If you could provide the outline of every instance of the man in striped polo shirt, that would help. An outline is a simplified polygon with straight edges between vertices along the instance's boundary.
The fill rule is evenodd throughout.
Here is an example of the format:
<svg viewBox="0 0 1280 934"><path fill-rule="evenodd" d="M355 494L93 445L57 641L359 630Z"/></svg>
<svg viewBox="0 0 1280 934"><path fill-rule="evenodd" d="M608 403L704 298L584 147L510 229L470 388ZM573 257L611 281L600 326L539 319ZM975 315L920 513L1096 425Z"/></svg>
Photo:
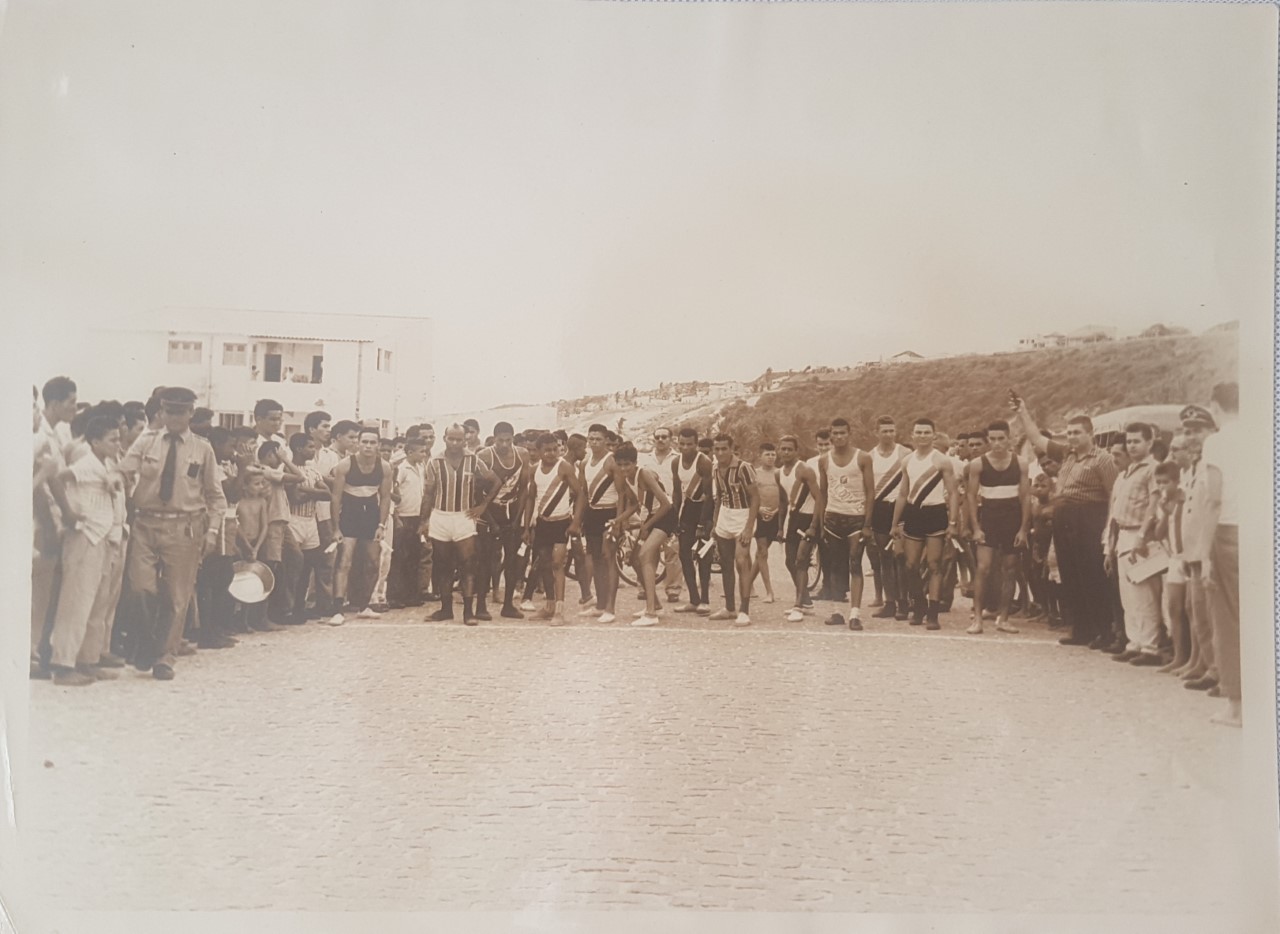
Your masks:
<svg viewBox="0 0 1280 934"><path fill-rule="evenodd" d="M1110 494L1117 475L1115 462L1109 453L1098 448L1093 441L1093 426L1090 418L1080 415L1068 420L1066 445L1044 436L1019 396L1012 393L1010 403L1023 434L1031 440L1038 454L1046 454L1060 465L1054 497L1054 544L1062 580L1061 603L1072 628L1071 635L1059 640L1060 644L1101 648L1110 642L1111 615L1108 578L1103 563L1103 532L1106 526Z"/></svg>
<svg viewBox="0 0 1280 934"><path fill-rule="evenodd" d="M751 579L751 559L750 548L759 508L759 495L754 468L735 454L733 438L721 433L712 440L715 463L713 475L713 492L716 510L713 531L719 552L726 608L710 615L710 620L731 620L738 626L750 625L749 610ZM740 593L741 609L735 613L735 587Z"/></svg>
<svg viewBox="0 0 1280 934"><path fill-rule="evenodd" d="M478 460L477 455L466 450L467 436L463 426L455 424L448 427L444 432L445 452L430 461L425 480L421 514L428 524L428 536L434 543L436 563L440 569L442 608L429 618L438 622L453 619L452 591L455 572L460 576L463 596L463 623L473 627L480 618L491 619L487 612L481 617L474 611L473 602L477 528L476 522L483 514L489 502L481 493L481 488L494 492L498 480L491 470Z"/></svg>

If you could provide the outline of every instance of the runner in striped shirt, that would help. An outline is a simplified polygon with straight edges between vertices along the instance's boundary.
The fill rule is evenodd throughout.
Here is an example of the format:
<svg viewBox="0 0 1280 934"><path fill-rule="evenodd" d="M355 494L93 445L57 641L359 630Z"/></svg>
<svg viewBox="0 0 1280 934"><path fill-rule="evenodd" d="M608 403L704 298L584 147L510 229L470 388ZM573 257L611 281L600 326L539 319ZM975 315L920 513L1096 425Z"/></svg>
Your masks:
<svg viewBox="0 0 1280 934"><path fill-rule="evenodd" d="M542 572L546 606L529 618L537 620L548 620L554 625L564 625L563 606L565 582L565 560L569 536L579 534L585 505L584 490L577 470L559 454L559 441L553 434L545 433L538 438L539 461L532 467L526 489L523 526L525 544L533 548L535 564Z"/></svg>
<svg viewBox="0 0 1280 934"><path fill-rule="evenodd" d="M812 525L815 510L823 505L819 478L807 463L798 460L798 439L791 434L781 438L778 443L779 461L778 479L784 495L780 513L780 520L783 531L786 565L793 578L796 594L795 604L785 618L790 622L801 622L805 611L813 608L813 602L808 590L808 575L814 536Z"/></svg>
<svg viewBox="0 0 1280 934"><path fill-rule="evenodd" d="M677 608L676 612L709 615L709 585L711 558L709 550L705 556L695 553L709 536L713 504L709 493L713 469L712 460L701 451L697 431L689 426L679 430L679 456L671 462L673 496L678 518L679 557L690 601Z"/></svg>
<svg viewBox="0 0 1280 934"><path fill-rule="evenodd" d="M481 617L473 607L477 520L483 513L488 501L481 493L482 488L493 493L498 479L474 454L466 451L466 434L462 426L454 424L444 432L445 452L428 463L421 514L428 520L428 534L436 551L435 560L440 569L439 579L443 588L441 609L431 616L432 620L443 621L453 619L452 592L455 569L460 569L463 598L463 623L475 626L478 620L490 618L486 611Z"/></svg>
<svg viewBox="0 0 1280 934"><path fill-rule="evenodd" d="M494 428L494 444L479 451L479 460L494 472L497 482L482 521L480 541L481 548L480 561L481 566L479 598L483 607L484 593L491 583L496 587L499 574L504 576L504 598L501 613L502 617L519 619L524 617L513 601L519 577L519 552L522 530L521 521L525 486L530 468L529 460L522 449L515 447L513 426L507 422L498 422Z"/></svg>
<svg viewBox="0 0 1280 934"><path fill-rule="evenodd" d="M716 513L713 527L720 558L726 608L710 615L711 620L731 620L738 626L750 625L749 611L751 576L751 562L750 547L760 503L754 468L735 454L733 439L727 433L714 437L713 446L716 464L712 479ZM735 589L740 590L741 610L735 613Z"/></svg>
<svg viewBox="0 0 1280 934"><path fill-rule="evenodd" d="M619 491L622 481L609 448L612 432L602 424L592 424L588 431L588 452L579 464L579 477L586 496L586 506L582 526L586 547L586 566L588 575L595 585L596 608L585 607L578 616L591 616L599 612L598 622L610 623L615 620L615 606L618 581L616 562L617 537L608 530L611 522L620 514Z"/></svg>
<svg viewBox="0 0 1280 934"><path fill-rule="evenodd" d="M959 499L951 458L934 448L935 431L932 419L918 418L913 427L912 439L917 449L903 459L904 478L894 512L894 534L902 543L905 554L907 586L914 602L911 625L926 623L929 630L938 630L939 598L943 573L942 560L945 537L956 535L958 525ZM923 558L929 570L928 602L926 606L920 569Z"/></svg>
<svg viewBox="0 0 1280 934"><path fill-rule="evenodd" d="M905 578L905 561L901 548L895 547L892 534L894 509L903 475L902 460L911 450L898 443L896 424L892 416L882 415L877 420L877 445L870 451L875 489L871 520L873 534L872 545L869 551L879 599L883 586L884 605L872 618L906 620L908 599Z"/></svg>

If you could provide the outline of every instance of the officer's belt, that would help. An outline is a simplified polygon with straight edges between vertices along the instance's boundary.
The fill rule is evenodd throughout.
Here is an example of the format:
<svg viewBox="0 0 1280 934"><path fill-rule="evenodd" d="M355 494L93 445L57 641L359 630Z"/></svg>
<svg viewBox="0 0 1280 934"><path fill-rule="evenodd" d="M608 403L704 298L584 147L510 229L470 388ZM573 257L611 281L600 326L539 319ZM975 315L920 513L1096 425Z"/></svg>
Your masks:
<svg viewBox="0 0 1280 934"><path fill-rule="evenodd" d="M207 515L207 512L203 510L188 512L182 511L169 511L139 510L135 515L151 518L161 518L165 519L176 518L195 518Z"/></svg>

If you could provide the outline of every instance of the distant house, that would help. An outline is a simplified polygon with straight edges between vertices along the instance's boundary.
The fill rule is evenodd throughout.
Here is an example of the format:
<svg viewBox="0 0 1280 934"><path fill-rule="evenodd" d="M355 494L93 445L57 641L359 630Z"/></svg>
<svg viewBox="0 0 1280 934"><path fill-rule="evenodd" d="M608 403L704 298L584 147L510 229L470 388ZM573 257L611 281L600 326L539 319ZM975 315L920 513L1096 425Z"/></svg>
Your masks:
<svg viewBox="0 0 1280 934"><path fill-rule="evenodd" d="M896 354L890 357L888 362L893 363L903 363L920 361L925 359L924 356L913 351L907 350Z"/></svg>
<svg viewBox="0 0 1280 934"><path fill-rule="evenodd" d="M1101 342L1115 339L1117 328L1091 325L1080 328L1065 335L1064 343L1068 346Z"/></svg>
<svg viewBox="0 0 1280 934"><path fill-rule="evenodd" d="M1139 335L1140 338L1156 338L1183 335L1190 333L1187 328L1172 326L1168 326L1158 323L1143 330Z"/></svg>

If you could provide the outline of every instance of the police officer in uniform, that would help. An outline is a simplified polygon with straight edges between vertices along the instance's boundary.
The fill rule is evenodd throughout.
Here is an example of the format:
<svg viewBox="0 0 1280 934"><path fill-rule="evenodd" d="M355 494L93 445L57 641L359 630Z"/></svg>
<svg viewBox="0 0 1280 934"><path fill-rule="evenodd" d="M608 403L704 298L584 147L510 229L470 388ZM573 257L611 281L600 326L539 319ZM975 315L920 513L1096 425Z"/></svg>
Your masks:
<svg viewBox="0 0 1280 934"><path fill-rule="evenodd" d="M171 680L182 640L183 630L202 559L216 548L226 503L212 446L190 429L196 394L183 387L169 387L160 391L161 415L159 426L142 432L122 461L119 468L137 482L132 501L134 515L131 545L127 563L127 576L141 617L133 665L141 671L151 670L156 680Z"/></svg>

